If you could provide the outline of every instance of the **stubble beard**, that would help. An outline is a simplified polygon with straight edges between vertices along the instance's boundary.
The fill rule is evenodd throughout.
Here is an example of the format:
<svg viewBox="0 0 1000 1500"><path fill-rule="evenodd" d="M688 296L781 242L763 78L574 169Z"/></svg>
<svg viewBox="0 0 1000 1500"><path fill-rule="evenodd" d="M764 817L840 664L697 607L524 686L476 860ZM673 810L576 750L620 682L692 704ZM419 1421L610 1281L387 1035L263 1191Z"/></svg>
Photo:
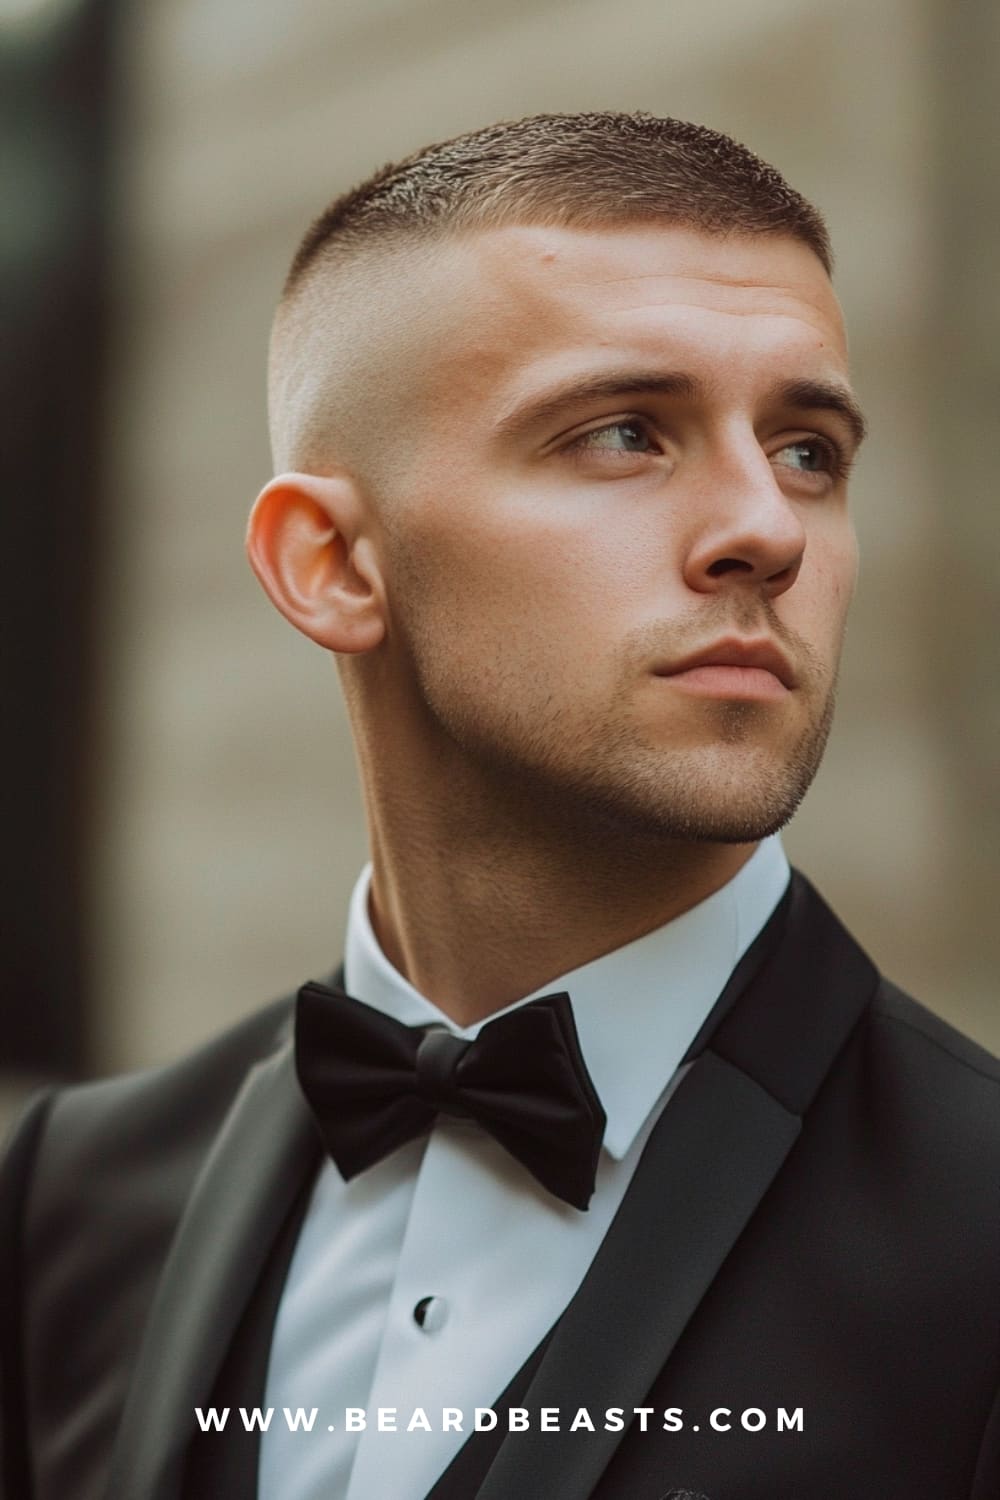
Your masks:
<svg viewBox="0 0 1000 1500"><path fill-rule="evenodd" d="M797 810L820 765L833 720L836 679L799 637L794 639L800 678L794 692L807 712L798 731L780 727L780 703L724 700L678 703L680 729L670 730L667 704L655 736L636 710L635 669L622 672L622 688L602 713L581 721L577 710L549 696L524 706L515 683L495 680L494 691L468 693L442 664L416 654L415 683L425 714L458 754L457 761L489 798L492 816L523 827L526 838L551 832L599 848L602 839L654 846L709 842L740 844L755 842L781 829ZM703 727L692 736L692 709ZM664 693L683 692L663 683Z"/></svg>
<svg viewBox="0 0 1000 1500"><path fill-rule="evenodd" d="M634 631L622 644L610 676L616 684L600 708L585 715L562 681L555 680L546 641L536 654L527 642L512 656L470 636L468 618L439 604L433 612L403 610L396 624L402 639L409 693L430 745L439 751L444 796L455 803L456 821L475 833L545 839L547 831L567 847L628 848L711 842L734 844L757 842L782 828L796 812L819 767L832 725L841 640L833 642L829 660L781 620L771 601L748 591L702 603L685 616ZM640 705L652 662L680 660L730 631L749 636L764 633L784 648L797 673L791 701L697 700L664 681L662 691L678 697L652 709ZM433 600L438 591L404 548L394 558L402 599Z"/></svg>
<svg viewBox="0 0 1000 1500"><path fill-rule="evenodd" d="M480 716L466 700L459 715L435 705L434 716L492 787L494 806L524 826L527 837L547 826L572 831L583 842L600 845L602 839L621 839L647 845L712 842L739 844L755 842L780 830L794 815L819 768L832 724L835 694L832 684L818 709L793 739L776 750L764 722L770 705L730 701L706 705L711 731L704 743L677 748L645 736L628 713L610 714L599 724L561 723L558 713L529 728L520 716L497 716L494 709Z"/></svg>
<svg viewBox="0 0 1000 1500"><path fill-rule="evenodd" d="M574 790L591 818L606 828L633 837L664 843L752 843L769 836L786 825L800 805L819 768L832 724L835 694L832 686L819 709L793 739L776 750L766 728L769 705L734 700L706 705L713 732L705 743L685 749L672 748L629 734L623 724L618 746L604 759L604 769L583 777Z"/></svg>

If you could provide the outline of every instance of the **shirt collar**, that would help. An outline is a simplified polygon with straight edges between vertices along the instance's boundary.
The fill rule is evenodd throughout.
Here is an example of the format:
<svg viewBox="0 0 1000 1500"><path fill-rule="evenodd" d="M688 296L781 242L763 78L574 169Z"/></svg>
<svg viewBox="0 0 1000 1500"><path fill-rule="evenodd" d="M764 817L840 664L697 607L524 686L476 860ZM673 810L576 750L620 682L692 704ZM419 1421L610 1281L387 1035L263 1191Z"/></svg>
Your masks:
<svg viewBox="0 0 1000 1500"><path fill-rule="evenodd" d="M603 1145L616 1160L624 1156L671 1078L742 955L766 923L784 893L791 872L778 835L762 841L753 855L727 884L682 915L627 944L549 982L505 1009L512 1009L542 995L564 990L570 994L582 1052L608 1119ZM382 952L371 925L368 900L373 867L365 865L350 901L345 952L345 988L369 1004L409 1026L439 1025L464 1038L473 1038L491 1017L461 1029L399 973Z"/></svg>

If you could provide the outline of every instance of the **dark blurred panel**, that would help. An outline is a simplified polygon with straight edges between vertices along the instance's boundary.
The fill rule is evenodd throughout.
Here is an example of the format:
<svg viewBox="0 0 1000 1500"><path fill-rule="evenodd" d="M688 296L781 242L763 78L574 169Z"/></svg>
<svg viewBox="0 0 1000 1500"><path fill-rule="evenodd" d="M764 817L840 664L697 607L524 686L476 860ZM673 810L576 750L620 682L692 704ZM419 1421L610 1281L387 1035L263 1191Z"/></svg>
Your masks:
<svg viewBox="0 0 1000 1500"><path fill-rule="evenodd" d="M6 1070L73 1075L85 1066L87 1009L84 908L92 709L95 563L100 516L100 447L106 347L111 7L105 0L8 1L0 6L0 122L5 143L0 220L0 284L5 305L1 421L7 469L3 494L5 573L2 659L4 809L3 988L0 1000L0 1064Z"/></svg>

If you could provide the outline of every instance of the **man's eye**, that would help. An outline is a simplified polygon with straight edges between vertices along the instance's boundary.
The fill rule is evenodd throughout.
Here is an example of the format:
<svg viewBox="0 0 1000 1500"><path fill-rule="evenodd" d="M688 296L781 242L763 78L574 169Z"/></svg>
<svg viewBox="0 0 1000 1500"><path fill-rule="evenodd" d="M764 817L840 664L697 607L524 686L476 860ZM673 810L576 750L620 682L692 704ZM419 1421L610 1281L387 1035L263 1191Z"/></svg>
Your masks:
<svg viewBox="0 0 1000 1500"><path fill-rule="evenodd" d="M640 453L654 451L653 442L644 424L635 420L624 420L584 433L570 444L571 449L582 452Z"/></svg>
<svg viewBox="0 0 1000 1500"><path fill-rule="evenodd" d="M827 440L819 438L808 438L787 445L775 455L775 460L785 466L804 472L840 473L841 463L837 450Z"/></svg>

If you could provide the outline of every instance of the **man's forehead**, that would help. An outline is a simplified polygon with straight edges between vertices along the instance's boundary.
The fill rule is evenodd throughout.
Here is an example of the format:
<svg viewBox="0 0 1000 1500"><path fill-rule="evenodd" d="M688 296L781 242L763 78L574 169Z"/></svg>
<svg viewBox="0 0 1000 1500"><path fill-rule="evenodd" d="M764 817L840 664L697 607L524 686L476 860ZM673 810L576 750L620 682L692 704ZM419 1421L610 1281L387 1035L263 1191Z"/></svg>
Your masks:
<svg viewBox="0 0 1000 1500"><path fill-rule="evenodd" d="M517 383L565 357L614 359L631 349L648 357L700 351L733 363L744 351L781 358L783 349L812 354L831 369L846 373L846 344L839 306L824 268L808 246L785 236L720 236L670 226L646 225L582 230L541 226L511 226L469 234L442 246L414 287L424 280L429 391L450 383L469 396L498 391L497 381Z"/></svg>
<svg viewBox="0 0 1000 1500"><path fill-rule="evenodd" d="M478 230L454 238L452 267L466 266L486 284L534 287L544 297L607 288L609 296L630 297L647 282L655 289L676 287L678 295L710 296L713 288L724 298L727 293L793 294L825 303L832 295L829 278L812 249L789 235L712 234L685 226L651 222L586 227L513 224Z"/></svg>

